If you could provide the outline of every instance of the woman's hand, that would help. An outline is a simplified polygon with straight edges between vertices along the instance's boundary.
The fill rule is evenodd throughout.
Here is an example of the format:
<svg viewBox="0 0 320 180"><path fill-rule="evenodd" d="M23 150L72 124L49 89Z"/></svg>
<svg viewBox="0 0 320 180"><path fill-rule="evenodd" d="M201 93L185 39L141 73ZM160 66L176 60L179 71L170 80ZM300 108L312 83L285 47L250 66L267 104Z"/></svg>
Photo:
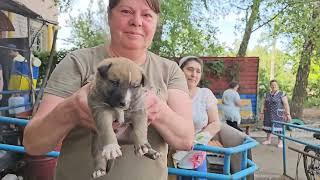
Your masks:
<svg viewBox="0 0 320 180"><path fill-rule="evenodd" d="M265 113L261 112L259 114L260 119L263 120L264 118L264 114Z"/></svg>
<svg viewBox="0 0 320 180"><path fill-rule="evenodd" d="M151 91L147 91L145 95L145 104L147 111L149 125L153 121L159 118L159 117L161 110L161 100L157 97L155 93Z"/></svg>
<svg viewBox="0 0 320 180"><path fill-rule="evenodd" d="M148 124L151 124L151 122L159 118L161 101L152 91L147 91L145 94L145 105L147 112ZM132 127L125 124L121 125L121 124L114 123L113 125L113 129L115 130L119 144L123 145L124 144L133 144L133 140L131 135Z"/></svg>
<svg viewBox="0 0 320 180"><path fill-rule="evenodd" d="M292 119L292 118L290 114L286 114L284 118L286 122L290 122Z"/></svg>
<svg viewBox="0 0 320 180"><path fill-rule="evenodd" d="M72 105L74 109L72 113L75 118L73 118L75 121L76 125L78 125L95 130L96 130L96 128L91 112L88 105L88 101L87 99L89 91L91 87L90 83L88 83L77 91L71 96L67 99Z"/></svg>

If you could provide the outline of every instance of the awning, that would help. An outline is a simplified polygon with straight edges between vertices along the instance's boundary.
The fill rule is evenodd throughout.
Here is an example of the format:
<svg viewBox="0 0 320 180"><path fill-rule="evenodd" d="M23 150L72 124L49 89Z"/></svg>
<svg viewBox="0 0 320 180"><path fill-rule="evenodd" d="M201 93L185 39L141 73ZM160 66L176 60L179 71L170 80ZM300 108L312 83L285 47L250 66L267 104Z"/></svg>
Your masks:
<svg viewBox="0 0 320 180"><path fill-rule="evenodd" d="M0 12L0 32L3 31L13 31L15 30L14 27L11 22L9 18L1 11Z"/></svg>
<svg viewBox="0 0 320 180"><path fill-rule="evenodd" d="M34 19L38 19L38 20L47 22L52 24L56 24L57 26L58 22L57 21L52 19L43 17L43 15L41 15L42 9L45 7L40 8L36 8L38 9L31 7L31 5L32 1L26 0L19 0L21 1L13 0L0 0L0 10L3 10L15 13L27 17Z"/></svg>

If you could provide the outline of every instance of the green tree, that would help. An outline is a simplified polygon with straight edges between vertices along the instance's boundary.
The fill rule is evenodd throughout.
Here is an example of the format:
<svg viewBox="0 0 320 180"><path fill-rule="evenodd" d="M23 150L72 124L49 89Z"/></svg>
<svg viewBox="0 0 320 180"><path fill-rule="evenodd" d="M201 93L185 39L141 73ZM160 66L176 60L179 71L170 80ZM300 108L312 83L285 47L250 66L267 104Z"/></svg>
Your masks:
<svg viewBox="0 0 320 180"><path fill-rule="evenodd" d="M277 49L273 50L269 48L271 44L265 44L264 46L260 45L256 46L252 50L248 51L248 56L256 56L260 58L259 67L259 98L263 97L265 93L269 91L270 86L269 86L271 67L271 60L274 56L275 62L275 79L278 81L280 88L288 94L291 95L294 84L293 78L294 79L295 79L294 72L295 69L291 66L292 62L292 57L287 53L281 50Z"/></svg>
<svg viewBox="0 0 320 180"><path fill-rule="evenodd" d="M67 42L72 44L77 48L81 48L92 47L105 42L107 35L106 14L105 10L105 6L103 0L99 0L97 3L98 10L94 8L94 5L96 5L94 0L90 0L89 6L88 7L85 12L80 13L78 16L74 17L70 17L70 19L69 23L71 27L71 37L66 39Z"/></svg>
<svg viewBox="0 0 320 180"><path fill-rule="evenodd" d="M216 34L217 28L213 26L212 18L208 16L207 17L201 12L206 11L205 5L196 1L188 0L167 0L162 2L162 14L160 18L160 23L157 31L155 35L153 44L150 50L162 56L167 57L178 57L186 55L196 55L200 56L211 55L216 55L222 52L223 48L218 43L216 39Z"/></svg>
<svg viewBox="0 0 320 180"><path fill-rule="evenodd" d="M73 2L75 1L73 0L54 0L55 4L59 7L60 12L67 12L71 10Z"/></svg>
<svg viewBox="0 0 320 180"><path fill-rule="evenodd" d="M304 101L307 96L308 79L310 73L311 59L315 56L318 51L320 39L320 33L319 35L320 25L320 5L319 1L307 1L303 2L299 1L289 1L291 2L284 1L282 5L288 7L286 12L279 16L280 25L274 29L280 34L285 34L287 38L291 40L292 46L289 46L294 49L296 54L300 56L297 66L298 66L295 85L293 91L291 106L292 114L294 118L302 118L302 113L303 109Z"/></svg>
<svg viewBox="0 0 320 180"><path fill-rule="evenodd" d="M259 17L259 9L261 2L261 0L253 0L251 7L250 5L251 14L250 12L250 17L247 19L246 20L245 28L243 37L238 51L237 56L241 56L240 57L247 55L246 54L247 49L251 34L252 34L253 27ZM248 8L247 11L249 10Z"/></svg>

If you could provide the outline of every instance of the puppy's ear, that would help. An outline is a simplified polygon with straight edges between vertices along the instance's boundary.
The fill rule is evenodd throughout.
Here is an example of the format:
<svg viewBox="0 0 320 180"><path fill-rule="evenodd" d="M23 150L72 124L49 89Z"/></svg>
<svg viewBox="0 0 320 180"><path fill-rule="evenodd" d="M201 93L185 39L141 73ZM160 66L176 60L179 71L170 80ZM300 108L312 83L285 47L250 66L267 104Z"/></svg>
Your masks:
<svg viewBox="0 0 320 180"><path fill-rule="evenodd" d="M104 64L100 66L99 66L97 70L98 70L98 72L102 78L107 78L108 71L110 68L112 64L112 63L108 64Z"/></svg>

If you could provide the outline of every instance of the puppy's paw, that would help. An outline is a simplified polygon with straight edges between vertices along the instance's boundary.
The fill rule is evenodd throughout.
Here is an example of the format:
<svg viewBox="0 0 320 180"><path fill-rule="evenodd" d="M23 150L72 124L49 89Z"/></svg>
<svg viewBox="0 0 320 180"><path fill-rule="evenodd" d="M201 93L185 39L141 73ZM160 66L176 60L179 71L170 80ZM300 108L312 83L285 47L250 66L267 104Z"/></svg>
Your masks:
<svg viewBox="0 0 320 180"><path fill-rule="evenodd" d="M118 157L122 156L122 151L121 153L120 146L117 144L109 144L103 147L102 156L106 158L108 160L112 159L116 159Z"/></svg>
<svg viewBox="0 0 320 180"><path fill-rule="evenodd" d="M152 148L151 147L149 143L144 143L146 144L136 145L134 146L135 150L135 154L141 156L142 156L150 151L148 150Z"/></svg>
<svg viewBox="0 0 320 180"><path fill-rule="evenodd" d="M105 175L106 175L106 171L101 169L99 170L97 170L93 172L92 176L94 179L97 178L101 177Z"/></svg>
<svg viewBox="0 0 320 180"><path fill-rule="evenodd" d="M149 158L154 160L158 159L161 155L160 153L151 148L150 148L148 152L145 154L143 155Z"/></svg>

